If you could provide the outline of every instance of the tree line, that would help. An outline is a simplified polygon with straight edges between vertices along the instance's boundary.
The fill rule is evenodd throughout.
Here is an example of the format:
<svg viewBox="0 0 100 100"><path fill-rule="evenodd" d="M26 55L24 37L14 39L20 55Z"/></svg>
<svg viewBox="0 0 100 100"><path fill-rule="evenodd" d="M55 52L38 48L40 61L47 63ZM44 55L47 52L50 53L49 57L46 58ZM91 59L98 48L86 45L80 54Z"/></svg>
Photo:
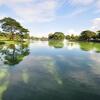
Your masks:
<svg viewBox="0 0 100 100"><path fill-rule="evenodd" d="M30 37L29 32L29 30L23 27L19 22L14 19L9 17L6 17L0 20L0 30L1 28L0 35L0 39L3 40L1 39L6 40L12 40L23 41L23 39L26 39L39 40L43 41L48 40L62 40L66 39L72 41L100 41L100 30L96 32L90 31L91 30L86 30L80 33L80 35L73 35L75 34L69 35L65 35L64 33L60 32L56 32L52 34L49 34L48 37L41 37L43 38L32 37L34 36Z"/></svg>
<svg viewBox="0 0 100 100"><path fill-rule="evenodd" d="M84 30L86 31L83 31L79 34L81 35L73 35L75 34L68 35L64 35L64 33L60 32L56 32L53 34L49 34L48 37L49 40L62 40L66 39L72 41L100 41L100 31L95 32L88 30Z"/></svg>

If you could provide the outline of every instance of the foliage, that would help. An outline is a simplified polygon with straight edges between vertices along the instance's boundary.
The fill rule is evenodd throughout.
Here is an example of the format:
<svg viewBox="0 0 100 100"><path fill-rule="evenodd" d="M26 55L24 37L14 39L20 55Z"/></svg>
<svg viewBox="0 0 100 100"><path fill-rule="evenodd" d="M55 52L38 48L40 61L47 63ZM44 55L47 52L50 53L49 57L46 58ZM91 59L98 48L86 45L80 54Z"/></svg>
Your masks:
<svg viewBox="0 0 100 100"><path fill-rule="evenodd" d="M96 37L96 33L92 31L88 30L84 31L83 31L80 36L80 39L83 40L88 40L89 41L91 39L95 39Z"/></svg>
<svg viewBox="0 0 100 100"><path fill-rule="evenodd" d="M43 41L47 41L49 39L46 37L41 37L40 40Z"/></svg>
<svg viewBox="0 0 100 100"><path fill-rule="evenodd" d="M53 34L49 34L48 38L44 37L44 36L40 38L31 36L30 38L29 31L29 30L23 27L19 22L14 19L9 17L6 17L0 20L1 31L2 30L1 32L0 30L0 40L4 40L5 41L10 40L23 41L23 39L39 40L43 41L52 40L64 40L66 38L67 40L74 41L81 41L79 40L84 41L91 41L100 42L100 30L98 30L97 32L89 31L91 30L86 30L82 32L81 33L79 36L73 34L69 35L66 35L65 37L64 33L60 32L56 32Z"/></svg>
<svg viewBox="0 0 100 100"><path fill-rule="evenodd" d="M56 32L53 34L49 34L49 38L48 36L49 40L64 40L65 36L64 33L60 32Z"/></svg>
<svg viewBox="0 0 100 100"><path fill-rule="evenodd" d="M30 35L26 32L23 36L24 39L29 39L30 37Z"/></svg>
<svg viewBox="0 0 100 100"><path fill-rule="evenodd" d="M97 32L97 38L100 39L100 30L98 31Z"/></svg>
<svg viewBox="0 0 100 100"><path fill-rule="evenodd" d="M27 28L26 30L22 25L21 27L21 24L14 19L13 19L9 17L6 17L0 20L1 26L1 28L3 32L1 32L0 33L3 33L1 35L4 33L6 33L9 37L10 40L14 40L16 37L16 35L19 35L20 39L23 39L23 35L24 33L28 33L29 32ZM4 35L3 34L3 36L4 36ZM6 36L6 35L5 34L5 36Z"/></svg>
<svg viewBox="0 0 100 100"><path fill-rule="evenodd" d="M1 45L5 44L5 42L0 42L0 46Z"/></svg>
<svg viewBox="0 0 100 100"><path fill-rule="evenodd" d="M80 37L76 35L76 36L73 34L69 35L66 35L66 39L69 40L73 40L71 41L75 40L78 40L79 38Z"/></svg>
<svg viewBox="0 0 100 100"><path fill-rule="evenodd" d="M66 39L69 40L71 39L71 36L70 35L66 35Z"/></svg>

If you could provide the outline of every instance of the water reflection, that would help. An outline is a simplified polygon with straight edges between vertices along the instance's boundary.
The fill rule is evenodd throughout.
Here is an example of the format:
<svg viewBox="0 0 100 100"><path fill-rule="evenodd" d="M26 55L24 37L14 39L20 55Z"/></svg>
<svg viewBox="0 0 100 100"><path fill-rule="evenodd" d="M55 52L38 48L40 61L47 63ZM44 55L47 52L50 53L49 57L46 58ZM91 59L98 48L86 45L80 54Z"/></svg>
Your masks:
<svg viewBox="0 0 100 100"><path fill-rule="evenodd" d="M49 42L48 40L48 45L55 48L63 48L64 46L64 45L63 41L51 40Z"/></svg>
<svg viewBox="0 0 100 100"><path fill-rule="evenodd" d="M100 98L100 86L99 88L100 82L100 69L99 67L100 63L100 59L99 61L100 54L96 52L99 51L100 44L96 43L92 44L93 43L86 43L86 45L81 42L82 43L71 42L67 42L63 43L63 42L58 43L54 41L50 41L46 43L44 47L44 42L37 45L37 43L32 43L29 50L28 45L22 45L24 44L16 45L18 44L12 45L14 44L0 46L0 53L2 61L0 63L1 64L0 69L0 100L99 100ZM17 65L14 67L9 67L9 66ZM3 67L7 65L10 65L7 67ZM54 49L50 48L54 46ZM89 51L94 51L92 52L87 52ZM58 49L58 48L62 48L63 49ZM4 64L1 63L4 62Z"/></svg>
<svg viewBox="0 0 100 100"><path fill-rule="evenodd" d="M22 61L25 56L29 55L29 51L28 44L21 44L17 45L13 44L8 44L10 45L0 46L1 47L0 50L1 60L5 63L3 64L13 65L17 64Z"/></svg>
<svg viewBox="0 0 100 100"><path fill-rule="evenodd" d="M80 48L79 43L75 42L66 42L65 44L67 48L67 49L71 50L75 49L79 49Z"/></svg>
<svg viewBox="0 0 100 100"><path fill-rule="evenodd" d="M79 44L81 49L86 51L90 51L93 50L98 53L100 52L100 44L98 43L89 43L87 42L85 43L82 42Z"/></svg>
<svg viewBox="0 0 100 100"><path fill-rule="evenodd" d="M66 45L69 49L72 48L72 49L80 47L79 48L83 51L94 51L98 53L100 52L100 43L86 42L67 42Z"/></svg>

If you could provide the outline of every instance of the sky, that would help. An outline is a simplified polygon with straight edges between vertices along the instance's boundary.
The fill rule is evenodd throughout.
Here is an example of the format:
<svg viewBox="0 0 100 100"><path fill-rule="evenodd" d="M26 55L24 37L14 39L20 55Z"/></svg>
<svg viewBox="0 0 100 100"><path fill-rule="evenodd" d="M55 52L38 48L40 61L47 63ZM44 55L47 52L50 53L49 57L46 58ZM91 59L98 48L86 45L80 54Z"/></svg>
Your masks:
<svg viewBox="0 0 100 100"><path fill-rule="evenodd" d="M4 17L10 17L15 19L20 22L23 26L29 29L31 35L36 36L46 36L50 33L58 32L62 32L66 34L80 34L81 31L85 30L89 30L96 31L100 29L99 27L100 25L100 0L0 0L0 19L2 19Z"/></svg>

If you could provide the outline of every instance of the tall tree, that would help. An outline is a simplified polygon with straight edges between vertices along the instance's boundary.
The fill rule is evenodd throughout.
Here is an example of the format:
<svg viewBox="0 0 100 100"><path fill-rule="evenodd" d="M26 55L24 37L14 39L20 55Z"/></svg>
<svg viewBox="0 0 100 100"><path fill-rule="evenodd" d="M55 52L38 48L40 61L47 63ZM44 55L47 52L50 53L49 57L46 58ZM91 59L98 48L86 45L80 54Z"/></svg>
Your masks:
<svg viewBox="0 0 100 100"><path fill-rule="evenodd" d="M10 39L14 40L14 38L16 34L17 33L22 34L28 32L28 29L23 28L20 23L16 21L16 20L9 17L6 17L0 20L1 25L1 29L5 32L11 33L9 34L11 35ZM22 38L22 37L21 36L21 38Z"/></svg>

